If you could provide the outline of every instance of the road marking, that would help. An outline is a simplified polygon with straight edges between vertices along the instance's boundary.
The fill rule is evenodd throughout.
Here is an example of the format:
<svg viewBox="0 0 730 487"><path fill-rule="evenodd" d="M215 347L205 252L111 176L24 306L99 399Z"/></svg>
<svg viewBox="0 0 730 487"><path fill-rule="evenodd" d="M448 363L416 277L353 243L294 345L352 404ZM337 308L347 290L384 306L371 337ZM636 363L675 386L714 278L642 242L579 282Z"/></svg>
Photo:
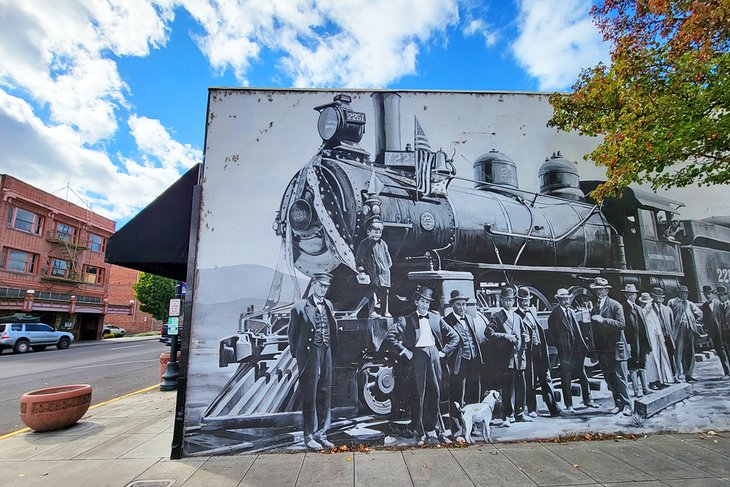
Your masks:
<svg viewBox="0 0 730 487"><path fill-rule="evenodd" d="M121 396L110 399L91 406L90 405L89 409L95 409L110 403L135 395L146 392L159 387L159 383L151 386L128 393ZM31 428L26 427L6 434L0 435L0 440L2 440L10 438L26 432L31 431Z"/></svg>
<svg viewBox="0 0 730 487"><path fill-rule="evenodd" d="M107 350L114 350L125 349L132 348L141 347L145 346L141 344L139 345L132 345L128 346L114 347Z"/></svg>
<svg viewBox="0 0 730 487"><path fill-rule="evenodd" d="M129 361L125 362L121 362L107 363L73 367L73 369L77 369L92 368L106 366L112 366L129 364L140 363L155 362L159 362L159 359L147 359L149 360Z"/></svg>

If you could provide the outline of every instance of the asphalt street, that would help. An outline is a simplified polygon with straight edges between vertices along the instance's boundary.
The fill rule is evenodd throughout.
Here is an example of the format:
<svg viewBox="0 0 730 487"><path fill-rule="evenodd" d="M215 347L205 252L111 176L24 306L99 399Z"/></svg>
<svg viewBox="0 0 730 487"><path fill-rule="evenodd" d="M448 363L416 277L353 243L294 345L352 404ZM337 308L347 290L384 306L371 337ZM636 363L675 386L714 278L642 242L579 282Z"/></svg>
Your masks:
<svg viewBox="0 0 730 487"><path fill-rule="evenodd" d="M156 339L138 340L129 338L75 343L68 350L58 350L52 346L44 351L15 354L7 350L0 354L0 435L25 427L19 417L19 400L23 393L33 390L61 385L83 383L93 385L92 405L159 383L159 355L170 349Z"/></svg>

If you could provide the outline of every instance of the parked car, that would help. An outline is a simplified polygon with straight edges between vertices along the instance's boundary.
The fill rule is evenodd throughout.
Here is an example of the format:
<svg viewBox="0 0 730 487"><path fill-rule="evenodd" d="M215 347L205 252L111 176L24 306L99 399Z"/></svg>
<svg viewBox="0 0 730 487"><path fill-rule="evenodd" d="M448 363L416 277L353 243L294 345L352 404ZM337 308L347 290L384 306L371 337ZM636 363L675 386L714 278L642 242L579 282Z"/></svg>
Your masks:
<svg viewBox="0 0 730 487"><path fill-rule="evenodd" d="M47 346L56 346L59 350L68 349L74 338L71 333L62 331L57 331L52 327L43 323L2 323L0 326L0 351L7 349L11 349L16 353L25 353L31 348L35 351L41 351L45 350Z"/></svg>
<svg viewBox="0 0 730 487"><path fill-rule="evenodd" d="M102 336L113 335L111 334L124 336L126 334L126 330L115 325L109 324L105 324L103 327Z"/></svg>

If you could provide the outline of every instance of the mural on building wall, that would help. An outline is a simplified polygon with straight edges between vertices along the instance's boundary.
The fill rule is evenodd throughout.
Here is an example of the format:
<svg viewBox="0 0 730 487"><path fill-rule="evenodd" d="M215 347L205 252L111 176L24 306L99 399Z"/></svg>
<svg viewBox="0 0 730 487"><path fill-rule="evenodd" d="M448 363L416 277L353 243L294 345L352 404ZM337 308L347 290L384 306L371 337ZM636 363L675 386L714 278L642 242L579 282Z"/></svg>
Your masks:
<svg viewBox="0 0 730 487"><path fill-rule="evenodd" d="M546 128L551 109L545 96L537 94L211 90L185 408L184 452L188 455L332 448L336 445L402 446L542 438L582 432L644 432L728 427L730 307L726 308L730 246L730 211L686 193L683 200L636 189L598 206L587 196L601 176L588 164L573 163L597 142Z"/></svg>

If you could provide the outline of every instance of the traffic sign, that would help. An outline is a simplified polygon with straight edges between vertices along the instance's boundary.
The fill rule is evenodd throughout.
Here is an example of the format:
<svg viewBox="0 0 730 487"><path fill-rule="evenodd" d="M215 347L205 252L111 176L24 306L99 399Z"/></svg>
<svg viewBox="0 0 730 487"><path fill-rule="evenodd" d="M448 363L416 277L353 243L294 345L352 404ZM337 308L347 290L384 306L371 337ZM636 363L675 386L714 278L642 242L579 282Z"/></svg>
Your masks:
<svg viewBox="0 0 730 487"><path fill-rule="evenodd" d="M178 317L172 317L172 316L168 318L168 329L167 331L168 335L178 335L179 319Z"/></svg>
<svg viewBox="0 0 730 487"><path fill-rule="evenodd" d="M181 299L177 298L173 299L171 299L169 305L169 316L174 317L172 316L176 317L180 315L181 301Z"/></svg>

